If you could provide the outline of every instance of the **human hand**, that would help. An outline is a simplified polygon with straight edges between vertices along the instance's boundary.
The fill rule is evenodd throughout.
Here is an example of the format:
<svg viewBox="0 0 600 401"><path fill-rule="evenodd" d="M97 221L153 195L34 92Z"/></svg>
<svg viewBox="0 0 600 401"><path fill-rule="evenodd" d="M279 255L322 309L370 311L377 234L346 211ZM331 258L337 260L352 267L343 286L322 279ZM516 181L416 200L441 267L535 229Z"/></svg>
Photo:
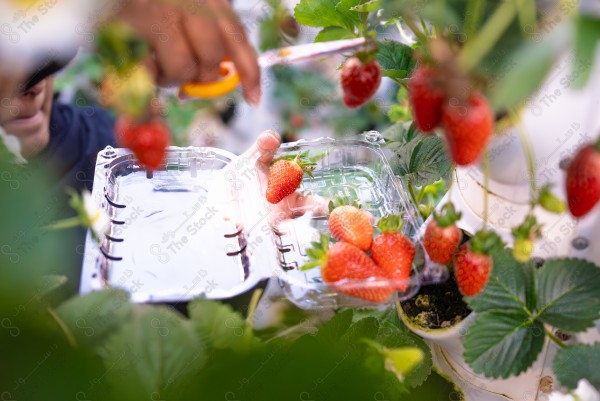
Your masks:
<svg viewBox="0 0 600 401"><path fill-rule="evenodd" d="M257 105L260 101L261 94L260 81L260 71L256 54L242 25L227 0L162 0L158 1L132 0L119 11L117 18L130 24L149 43L153 56L145 59L144 64L154 76L160 86L174 86L189 82L207 82L216 81L219 76L219 64L226 56L232 60L240 77L244 97L250 104Z"/></svg>
<svg viewBox="0 0 600 401"><path fill-rule="evenodd" d="M274 206L270 214L269 221L272 228L278 234L283 234L282 228L282 224L287 220L299 217L309 210L318 215L326 215L328 211L328 200L322 197L315 195L305 195L300 192L296 191ZM258 158L256 162L256 169L261 188L266 189L267 185L268 173L270 165L280 145L280 135L273 131L265 131L258 136L255 143L241 156L251 158L258 153ZM260 194L264 195L264 190Z"/></svg>

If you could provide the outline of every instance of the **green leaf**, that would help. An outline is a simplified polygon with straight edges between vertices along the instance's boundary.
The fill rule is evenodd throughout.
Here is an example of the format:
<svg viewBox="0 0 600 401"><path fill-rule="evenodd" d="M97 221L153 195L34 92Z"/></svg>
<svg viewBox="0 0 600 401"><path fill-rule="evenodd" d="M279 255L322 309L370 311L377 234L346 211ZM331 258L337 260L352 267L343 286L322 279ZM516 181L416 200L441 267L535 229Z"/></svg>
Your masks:
<svg viewBox="0 0 600 401"><path fill-rule="evenodd" d="M502 249L492 253L493 261L493 267L488 284L481 293L474 297L467 297L466 300L470 308L474 311L480 313L491 310L528 309L528 300L534 296L527 291L528 285L532 279L531 275L527 276L524 271L527 269L532 269L532 267L523 265L516 261L508 249Z"/></svg>
<svg viewBox="0 0 600 401"><path fill-rule="evenodd" d="M494 311L482 312L477 317L473 324L469 327L464 341L465 349L464 358L475 372L482 373L487 377L504 378L522 373L532 365L541 351L544 343L544 328L542 323L538 321L532 322L524 312L500 311Z"/></svg>
<svg viewBox="0 0 600 401"><path fill-rule="evenodd" d="M338 313L330 320L321 326L316 336L315 337L320 343L332 345L337 344L342 336L347 332L352 323L353 311L349 309Z"/></svg>
<svg viewBox="0 0 600 401"><path fill-rule="evenodd" d="M597 367L598 361L600 361L600 342L593 345L581 344L558 350L553 363L553 370L557 378L562 385L570 389L576 388L579 380L584 379L588 380L593 387L600 388L600 371Z"/></svg>
<svg viewBox="0 0 600 401"><path fill-rule="evenodd" d="M379 323L377 319L373 317L368 317L359 320L352 324L340 339L340 343L346 345L350 345L354 344L360 340L364 338L371 339L375 339L379 331Z"/></svg>
<svg viewBox="0 0 600 401"><path fill-rule="evenodd" d="M406 129L403 123L396 123L385 131L383 134L385 138L395 138L387 145L398 155L391 162L394 173L413 185L418 186L422 186L432 184L448 174L450 170L451 166L444 147L443 140L436 136L427 136L417 135L413 127Z"/></svg>
<svg viewBox="0 0 600 401"><path fill-rule="evenodd" d="M421 349L414 347L404 347L402 348L388 349L384 352L385 356L385 363L386 369L397 375L403 381L407 374L408 374L424 360L424 354Z"/></svg>
<svg viewBox="0 0 600 401"><path fill-rule="evenodd" d="M299 23L310 27L322 27L337 26L345 28L351 31L354 31L355 21L353 18L349 18L347 14L341 13L336 10L336 6L338 5L338 0L301 0L294 9L294 16Z"/></svg>
<svg viewBox="0 0 600 401"><path fill-rule="evenodd" d="M107 289L100 291L95 291L81 297L75 297L66 301L56 309L56 313L71 333L79 346L100 346L108 336L119 329L126 322L131 318L132 306L129 302L129 295L125 291L114 289Z"/></svg>
<svg viewBox="0 0 600 401"><path fill-rule="evenodd" d="M387 70L405 71L406 76L410 75L415 64L413 57L413 49L410 47L399 42L391 40L377 41L378 51L376 57L381 66L383 74Z"/></svg>
<svg viewBox="0 0 600 401"><path fill-rule="evenodd" d="M585 15L581 15L577 20L576 25L576 36L574 41L575 45L575 55L572 70L572 74L577 77L574 82L576 88L582 88L589 79L592 69L594 57L600 36L600 19Z"/></svg>
<svg viewBox="0 0 600 401"><path fill-rule="evenodd" d="M540 86L556 60L559 52L558 41L548 37L541 42L530 41L523 44L519 50L509 57L507 57L501 74L495 74L490 85L489 99L495 110L510 108L516 108L532 95Z"/></svg>
<svg viewBox="0 0 600 401"><path fill-rule="evenodd" d="M383 70L382 72L382 76L383 76L395 79L403 79L407 77L407 71L403 70L396 70L390 69L388 70Z"/></svg>
<svg viewBox="0 0 600 401"><path fill-rule="evenodd" d="M405 376L403 384L411 388L417 387L423 384L423 383L431 373L432 367L432 357L430 348L421 338L408 331L405 326L401 323L402 327L400 328L393 325L382 323L380 330L376 339L379 343L388 348L413 347L419 348L423 354L422 362L409 372Z"/></svg>
<svg viewBox="0 0 600 401"><path fill-rule="evenodd" d="M178 394L192 376L197 375L206 362L206 347L194 329L193 324L178 314L164 307L138 305L129 323L125 323L117 333L110 337L106 344L106 378L118 392L116 399L146 399L153 393L161 399L178 399Z"/></svg>
<svg viewBox="0 0 600 401"><path fill-rule="evenodd" d="M244 345L243 340L247 329L245 319L238 313L233 311L231 306L220 303L220 302L197 298L188 305L190 319L200 336L206 343L210 347L218 349L238 349Z"/></svg>
<svg viewBox="0 0 600 401"><path fill-rule="evenodd" d="M579 332L593 326L595 320L600 318L600 268L592 263L581 259L566 258L547 261L539 273L538 284L538 315L541 320L555 327L572 332Z"/></svg>
<svg viewBox="0 0 600 401"><path fill-rule="evenodd" d="M410 393L402 396L402 401L437 401L444 400L461 401L465 400L462 390L453 382L448 378L434 371L432 373L422 385L410 391Z"/></svg>
<svg viewBox="0 0 600 401"><path fill-rule="evenodd" d="M321 42L338 40L345 39L350 39L356 37L353 33L349 31L345 28L336 26L331 26L323 29L318 33L313 42Z"/></svg>
<svg viewBox="0 0 600 401"><path fill-rule="evenodd" d="M342 15L343 15L345 19L352 22L352 28L358 26L360 23L360 17L358 12L353 9L360 4L363 0L340 0L336 6L336 11Z"/></svg>
<svg viewBox="0 0 600 401"><path fill-rule="evenodd" d="M374 12L378 11L381 7L381 0L371 0L361 4L357 5L351 8L351 10L352 10L360 12Z"/></svg>

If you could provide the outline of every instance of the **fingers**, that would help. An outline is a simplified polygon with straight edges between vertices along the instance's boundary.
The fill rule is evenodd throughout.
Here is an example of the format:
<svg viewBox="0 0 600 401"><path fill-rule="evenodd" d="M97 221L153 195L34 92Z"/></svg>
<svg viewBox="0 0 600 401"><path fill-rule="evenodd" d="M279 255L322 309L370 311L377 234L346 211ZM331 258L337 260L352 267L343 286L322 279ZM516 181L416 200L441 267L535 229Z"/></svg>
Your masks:
<svg viewBox="0 0 600 401"><path fill-rule="evenodd" d="M280 145L281 141L279 134L274 131L269 130L264 132L260 134L256 141L257 150L261 153L256 163L268 166L271 162L276 152Z"/></svg>
<svg viewBox="0 0 600 401"><path fill-rule="evenodd" d="M260 67L259 67L256 54L242 25L227 0L207 0L207 4L211 6L216 15L216 21L223 41L227 49L227 53L233 61L240 76L244 96L250 104L257 105L260 101L261 94L260 81Z"/></svg>
<svg viewBox="0 0 600 401"><path fill-rule="evenodd" d="M224 59L225 53L225 49L220 45L221 37L211 12L204 7L193 14L188 14L184 15L182 24L185 35L190 47L199 61L193 81L202 82L207 82L216 81L219 77L219 64Z"/></svg>

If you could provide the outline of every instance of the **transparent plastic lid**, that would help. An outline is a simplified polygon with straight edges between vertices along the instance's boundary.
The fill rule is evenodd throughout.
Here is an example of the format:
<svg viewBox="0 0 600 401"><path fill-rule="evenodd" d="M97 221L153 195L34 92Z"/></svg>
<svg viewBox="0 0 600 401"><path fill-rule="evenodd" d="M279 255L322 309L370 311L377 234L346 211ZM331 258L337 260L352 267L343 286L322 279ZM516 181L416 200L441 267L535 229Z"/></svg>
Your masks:
<svg viewBox="0 0 600 401"><path fill-rule="evenodd" d="M163 169L149 173L139 165L129 150L108 148L99 153L92 197L111 217L110 228L99 244L88 235L82 272L81 293L109 286L131 291L133 302L185 302L199 296L215 299L229 298L251 289L262 279L275 277L287 298L302 308L367 307L412 297L422 285L446 280L446 268L429 262L420 240L423 224L417 209L410 201L402 184L394 175L379 144L381 137L372 131L359 138L340 140L325 138L282 145L274 158L303 154L318 160L311 177L305 174L298 191L274 206L266 201L266 169L256 169L257 154L238 157L219 149L170 147ZM404 223L401 233L413 244L415 251L409 276L400 280L391 278L380 270L352 275L333 282L324 280L322 274L324 266L300 270L308 260L307 251L323 232L329 235L328 216L330 199L342 199L356 201L374 227L381 217L399 215ZM380 233L374 228L374 237Z"/></svg>

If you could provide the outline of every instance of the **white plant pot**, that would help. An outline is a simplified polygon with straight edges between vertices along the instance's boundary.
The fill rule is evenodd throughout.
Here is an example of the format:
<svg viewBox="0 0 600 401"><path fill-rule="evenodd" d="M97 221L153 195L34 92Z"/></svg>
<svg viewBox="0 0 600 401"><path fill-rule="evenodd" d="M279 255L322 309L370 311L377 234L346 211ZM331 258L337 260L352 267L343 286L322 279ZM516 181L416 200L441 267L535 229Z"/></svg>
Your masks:
<svg viewBox="0 0 600 401"><path fill-rule="evenodd" d="M411 322L403 311L399 315L404 324L414 333L424 339L431 348L435 366L442 371L450 376L465 394L467 401L497 401L504 400L527 401L535 401L538 394L538 385L543 373L545 357L543 353L530 369L518 376L505 379L491 379L474 372L468 365L463 356L464 350L463 339L477 314L472 313L459 323L448 328L432 329L426 329L418 326Z"/></svg>

